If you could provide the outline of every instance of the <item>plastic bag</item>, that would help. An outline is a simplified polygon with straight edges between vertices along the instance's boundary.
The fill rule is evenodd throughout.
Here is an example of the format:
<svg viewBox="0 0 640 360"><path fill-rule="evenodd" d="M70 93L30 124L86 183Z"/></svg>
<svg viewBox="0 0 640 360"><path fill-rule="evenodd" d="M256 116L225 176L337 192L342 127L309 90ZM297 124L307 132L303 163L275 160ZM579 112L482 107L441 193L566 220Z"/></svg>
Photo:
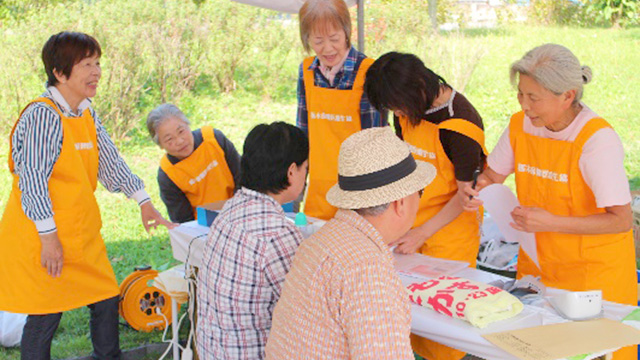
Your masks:
<svg viewBox="0 0 640 360"><path fill-rule="evenodd" d="M491 217L487 214L483 220L481 242L477 259L479 265L486 268L504 271L517 271L517 258L519 247L519 243L507 242L504 237L500 232L497 226Z"/></svg>
<svg viewBox="0 0 640 360"><path fill-rule="evenodd" d="M19 346L27 316L23 314L18 314L0 311L0 345L4 347L10 347Z"/></svg>
<svg viewBox="0 0 640 360"><path fill-rule="evenodd" d="M534 304L544 299L546 292L546 286L541 282L540 277L535 277L531 275L527 275L518 280L498 280L491 283L490 284L506 291L517 297L524 304Z"/></svg>

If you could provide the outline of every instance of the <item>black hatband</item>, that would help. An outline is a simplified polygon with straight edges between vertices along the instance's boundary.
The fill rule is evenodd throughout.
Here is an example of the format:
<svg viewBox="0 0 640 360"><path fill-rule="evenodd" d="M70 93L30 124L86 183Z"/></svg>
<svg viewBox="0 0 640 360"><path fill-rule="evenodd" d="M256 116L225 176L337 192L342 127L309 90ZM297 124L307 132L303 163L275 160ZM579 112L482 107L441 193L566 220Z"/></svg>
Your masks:
<svg viewBox="0 0 640 360"><path fill-rule="evenodd" d="M356 176L346 176L338 175L338 182L340 189L348 191L363 191L378 188L389 184L399 180L409 175L415 171L417 165L412 155L410 153L409 156L402 161L390 167L370 173Z"/></svg>

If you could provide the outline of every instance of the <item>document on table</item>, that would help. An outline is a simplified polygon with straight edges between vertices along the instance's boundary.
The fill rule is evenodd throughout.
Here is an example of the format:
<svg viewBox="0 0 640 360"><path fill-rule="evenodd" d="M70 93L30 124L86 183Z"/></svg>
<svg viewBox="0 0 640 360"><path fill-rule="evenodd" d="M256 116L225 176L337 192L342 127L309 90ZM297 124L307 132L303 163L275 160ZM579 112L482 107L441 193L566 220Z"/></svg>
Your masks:
<svg viewBox="0 0 640 360"><path fill-rule="evenodd" d="M551 360L565 358L577 355L600 352L604 350L615 349L640 343L640 331L632 327L613 320L604 318L596 320L562 323L482 335L485 339L520 359L527 360Z"/></svg>
<svg viewBox="0 0 640 360"><path fill-rule="evenodd" d="M406 255L402 254L393 253L395 267L398 272L404 275L420 278L426 278L430 279L453 274L468 267L470 263L459 261L449 260L436 258L425 255L415 253Z"/></svg>
<svg viewBox="0 0 640 360"><path fill-rule="evenodd" d="M507 241L512 242L519 242L522 248L532 260L539 267L535 235L532 233L528 233L517 230L509 225L513 221L511 214L514 208L520 205L516 197L508 187L502 184L492 184L481 190L479 197L484 203L484 206L494 220L500 231Z"/></svg>

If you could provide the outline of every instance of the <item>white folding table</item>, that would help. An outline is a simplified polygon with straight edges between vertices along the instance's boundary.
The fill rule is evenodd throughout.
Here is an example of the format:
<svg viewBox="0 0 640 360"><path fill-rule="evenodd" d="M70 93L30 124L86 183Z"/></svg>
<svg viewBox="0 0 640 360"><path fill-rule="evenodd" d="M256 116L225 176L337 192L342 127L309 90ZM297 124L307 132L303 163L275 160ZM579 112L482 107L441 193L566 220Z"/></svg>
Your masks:
<svg viewBox="0 0 640 360"><path fill-rule="evenodd" d="M412 323L412 333L438 342L465 352L485 359L498 360L516 360L517 358L490 343L482 337L483 334L558 323L567 321L558 315L548 302L542 306L525 305L523 311L516 317L491 324L483 329L479 329L464 321L439 314L432 310L415 304L411 305ZM197 268L201 265L203 251L209 229L192 221L181 225L169 231L174 258ZM619 321L638 307L603 301L604 317ZM467 268L454 274L455 276L488 283L505 278L501 276L472 268ZM418 281L416 278L399 274L400 278L405 285ZM594 359L617 349L611 349L591 355L584 360ZM565 290L547 288L548 295L552 296Z"/></svg>

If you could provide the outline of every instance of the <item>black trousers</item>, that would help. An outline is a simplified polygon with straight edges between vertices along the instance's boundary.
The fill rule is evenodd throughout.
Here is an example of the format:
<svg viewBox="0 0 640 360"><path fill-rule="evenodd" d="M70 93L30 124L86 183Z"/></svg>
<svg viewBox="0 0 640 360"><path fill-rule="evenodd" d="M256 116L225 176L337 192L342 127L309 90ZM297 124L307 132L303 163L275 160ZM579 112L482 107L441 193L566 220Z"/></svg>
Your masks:
<svg viewBox="0 0 640 360"><path fill-rule="evenodd" d="M121 354L119 343L119 318L118 309L119 295L87 306L90 310L90 331L94 351L91 358L102 360L121 360ZM62 317L62 313L41 315L28 315L21 341L21 360L51 360L50 350L53 337Z"/></svg>

